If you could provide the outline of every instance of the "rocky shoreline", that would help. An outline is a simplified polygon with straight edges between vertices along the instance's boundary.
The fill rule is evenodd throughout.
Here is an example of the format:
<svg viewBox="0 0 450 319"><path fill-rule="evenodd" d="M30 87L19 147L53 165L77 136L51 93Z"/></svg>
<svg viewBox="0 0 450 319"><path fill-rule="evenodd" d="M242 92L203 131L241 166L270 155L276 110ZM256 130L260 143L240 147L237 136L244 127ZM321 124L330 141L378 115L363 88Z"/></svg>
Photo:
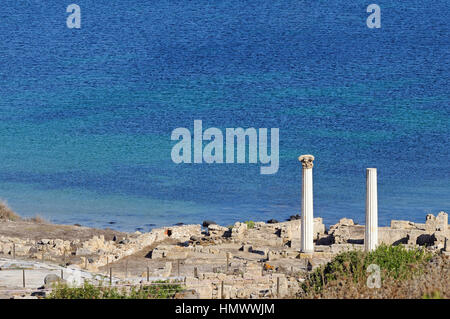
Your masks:
<svg viewBox="0 0 450 319"><path fill-rule="evenodd" d="M284 297L295 296L301 288L301 284L308 272L329 261L337 254L347 250L364 249L364 225L355 225L352 219L343 218L327 230L321 218L314 218L314 254L300 254L300 220L294 217L290 221L280 222L273 220L269 223L259 222L237 222L231 227L224 227L208 221L201 225L184 225L154 229L147 233L126 233L110 230L101 230L84 227L41 224L19 221L0 221L0 258L32 261L78 270L107 278L109 271L114 272L114 277L117 282L136 284L158 279L180 279L193 296L200 298L263 298L273 296ZM424 247L429 250L450 256L448 213L440 212L436 215L426 214L425 223L416 223L392 219L390 227L378 227L379 243L390 245L404 245L408 247ZM0 271L0 289L20 289L20 280L1 280L8 268L4 266ZM6 296L26 296L39 287L29 287L30 292L11 293Z"/></svg>

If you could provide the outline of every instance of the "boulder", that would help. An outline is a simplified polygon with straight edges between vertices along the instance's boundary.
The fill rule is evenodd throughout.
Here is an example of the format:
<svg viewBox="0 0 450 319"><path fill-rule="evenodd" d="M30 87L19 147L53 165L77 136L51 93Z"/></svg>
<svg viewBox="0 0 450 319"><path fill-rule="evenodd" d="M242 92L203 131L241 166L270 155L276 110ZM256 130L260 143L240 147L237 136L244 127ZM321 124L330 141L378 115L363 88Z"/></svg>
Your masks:
<svg viewBox="0 0 450 319"><path fill-rule="evenodd" d="M415 223L409 221L399 220L391 220L391 228L394 229L414 229L416 228Z"/></svg>
<svg viewBox="0 0 450 319"><path fill-rule="evenodd" d="M349 243L356 244L361 244L363 243L365 227L364 226L358 225L354 225L353 220L349 219L343 218L336 224L330 227L329 233L332 237L332 242L339 244Z"/></svg>
<svg viewBox="0 0 450 319"><path fill-rule="evenodd" d="M238 222L236 222L232 229L231 234L231 236L232 238L241 239L243 238L245 233L247 230L247 224Z"/></svg>
<svg viewBox="0 0 450 319"><path fill-rule="evenodd" d="M60 282L63 280L57 275L55 274L48 274L50 275L46 275L44 279L44 285L47 287Z"/></svg>
<svg viewBox="0 0 450 319"><path fill-rule="evenodd" d="M341 218L338 223L338 225L343 226L350 226L354 225L354 221L352 219L346 218Z"/></svg>
<svg viewBox="0 0 450 319"><path fill-rule="evenodd" d="M167 229L167 233L169 236L171 238L182 241L187 241L189 240L191 236L201 236L201 226L197 224L198 225L190 225L176 226L172 227L169 229Z"/></svg>
<svg viewBox="0 0 450 319"><path fill-rule="evenodd" d="M221 237L225 236L226 233L230 230L226 227L221 226L216 224L210 224L208 227L208 232L209 236Z"/></svg>

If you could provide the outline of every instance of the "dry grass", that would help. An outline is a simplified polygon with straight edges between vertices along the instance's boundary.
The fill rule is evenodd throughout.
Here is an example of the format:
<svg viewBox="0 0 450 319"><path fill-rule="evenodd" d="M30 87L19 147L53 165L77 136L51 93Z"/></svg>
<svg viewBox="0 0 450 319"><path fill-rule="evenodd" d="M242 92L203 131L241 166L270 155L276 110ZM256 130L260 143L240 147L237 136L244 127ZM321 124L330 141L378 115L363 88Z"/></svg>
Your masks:
<svg viewBox="0 0 450 319"><path fill-rule="evenodd" d="M34 215L36 216L24 219L23 219L17 214L7 205L6 201L1 201L0 199L0 221L24 221L39 224L49 224L49 223L46 219L39 215Z"/></svg>
<svg viewBox="0 0 450 319"><path fill-rule="evenodd" d="M380 288L369 288L367 284L367 275L355 281L355 277L347 273L339 273L336 277L329 281L319 291L313 290L299 297L307 298L342 299L408 299L439 298L450 299L450 261L448 257L437 255L424 265L417 264L409 266L421 271L413 271L409 277L395 277L382 270L382 283Z"/></svg>
<svg viewBox="0 0 450 319"><path fill-rule="evenodd" d="M422 275L420 275L408 280L395 282L396 281L386 281L384 291L381 292L382 298L439 298L450 299L450 261L448 258L441 256L436 256L428 263Z"/></svg>
<svg viewBox="0 0 450 319"><path fill-rule="evenodd" d="M6 221L4 220L11 221L17 221L22 219L11 209L10 209L5 201L0 201L0 221Z"/></svg>
<svg viewBox="0 0 450 319"><path fill-rule="evenodd" d="M39 215L35 215L34 217L27 218L26 221L35 223L40 224L49 224L49 220L48 222L46 219Z"/></svg>

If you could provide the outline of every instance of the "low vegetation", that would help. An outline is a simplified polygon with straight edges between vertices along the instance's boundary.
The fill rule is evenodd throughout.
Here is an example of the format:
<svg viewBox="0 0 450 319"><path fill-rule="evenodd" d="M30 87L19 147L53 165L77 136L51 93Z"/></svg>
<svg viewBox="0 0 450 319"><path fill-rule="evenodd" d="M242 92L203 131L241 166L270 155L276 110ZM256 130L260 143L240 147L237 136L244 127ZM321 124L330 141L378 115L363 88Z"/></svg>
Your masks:
<svg viewBox="0 0 450 319"><path fill-rule="evenodd" d="M10 209L5 201L0 201L0 221L6 221L4 220L11 221L17 221L21 219L12 209Z"/></svg>
<svg viewBox="0 0 450 319"><path fill-rule="evenodd" d="M345 252L338 255L330 262L323 266L319 267L308 276L303 285L303 293L298 297L307 298L440 298L449 298L450 294L450 261L443 256L435 256L423 249L408 249L401 245L397 246L380 245L374 252L353 251ZM368 284L369 277L374 272L368 271L368 267L373 264L379 266L380 273L380 288Z"/></svg>
<svg viewBox="0 0 450 319"><path fill-rule="evenodd" d="M40 215L36 215L33 217L31 217L23 219L10 208L5 201L0 201L0 221L23 221L35 223L40 224L45 224L50 223Z"/></svg>
<svg viewBox="0 0 450 319"><path fill-rule="evenodd" d="M46 219L39 215L35 215L34 217L27 218L26 221L35 223L40 224L47 224L49 223Z"/></svg>
<svg viewBox="0 0 450 319"><path fill-rule="evenodd" d="M254 228L255 224L255 222L253 221L245 221L244 223L246 224L248 229L250 229Z"/></svg>
<svg viewBox="0 0 450 319"><path fill-rule="evenodd" d="M173 298L176 293L182 291L183 289L181 285L174 283L169 283L165 281L156 281L153 285L134 287L120 287L122 288L103 286L96 286L87 282L84 283L83 287L70 287L65 284L57 284L47 298L50 299L164 299Z"/></svg>

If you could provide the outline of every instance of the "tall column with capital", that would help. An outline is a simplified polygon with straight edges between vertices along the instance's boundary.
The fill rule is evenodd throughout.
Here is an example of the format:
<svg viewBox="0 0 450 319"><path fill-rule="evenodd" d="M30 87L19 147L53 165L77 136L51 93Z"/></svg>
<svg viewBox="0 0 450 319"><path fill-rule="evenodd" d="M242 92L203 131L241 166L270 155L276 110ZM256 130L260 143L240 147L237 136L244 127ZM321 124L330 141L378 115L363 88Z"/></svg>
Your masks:
<svg viewBox="0 0 450 319"><path fill-rule="evenodd" d="M365 244L365 250L370 251L374 250L378 244L378 211L377 188L377 168L366 168L366 213L365 236L364 242Z"/></svg>
<svg viewBox="0 0 450 319"><path fill-rule="evenodd" d="M302 155L298 158L302 165L302 201L301 224L301 252L306 253L314 253L313 238L313 185L312 172L314 157L313 155Z"/></svg>

